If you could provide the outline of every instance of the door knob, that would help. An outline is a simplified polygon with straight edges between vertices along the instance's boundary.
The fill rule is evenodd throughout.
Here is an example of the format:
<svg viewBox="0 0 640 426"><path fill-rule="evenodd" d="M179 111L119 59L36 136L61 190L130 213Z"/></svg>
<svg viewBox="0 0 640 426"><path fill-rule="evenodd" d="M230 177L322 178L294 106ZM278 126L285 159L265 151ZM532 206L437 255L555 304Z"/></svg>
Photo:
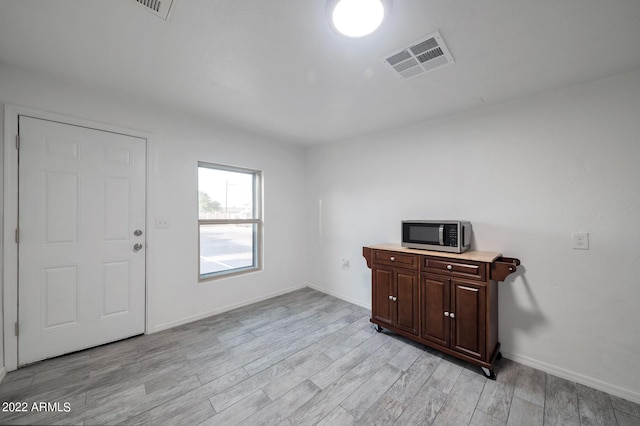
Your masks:
<svg viewBox="0 0 640 426"><path fill-rule="evenodd" d="M142 249L143 248L143 244L141 243L137 243L135 244L134 244L133 248L135 252L136 252Z"/></svg>
<svg viewBox="0 0 640 426"><path fill-rule="evenodd" d="M138 229L134 231L134 235L137 236L141 236L143 234L142 230Z"/></svg>

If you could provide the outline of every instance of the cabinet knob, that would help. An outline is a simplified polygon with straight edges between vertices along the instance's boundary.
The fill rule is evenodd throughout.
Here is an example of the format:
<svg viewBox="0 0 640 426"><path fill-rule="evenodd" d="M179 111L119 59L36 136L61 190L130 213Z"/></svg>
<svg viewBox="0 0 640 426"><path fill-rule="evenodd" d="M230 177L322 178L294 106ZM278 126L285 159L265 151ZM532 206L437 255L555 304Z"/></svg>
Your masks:
<svg viewBox="0 0 640 426"><path fill-rule="evenodd" d="M397 301L397 297L393 297L393 299L392 299L394 302Z"/></svg>
<svg viewBox="0 0 640 426"><path fill-rule="evenodd" d="M444 316L448 317L450 314L449 312L444 312Z"/></svg>
<svg viewBox="0 0 640 426"><path fill-rule="evenodd" d="M449 270L452 270L453 269L452 265L447 265L447 267L445 267Z"/></svg>
<svg viewBox="0 0 640 426"><path fill-rule="evenodd" d="M454 313L450 313L450 318L454 319L455 318L455 314Z"/></svg>
<svg viewBox="0 0 640 426"><path fill-rule="evenodd" d="M390 259L391 261L395 261L395 257L393 256L391 256Z"/></svg>
<svg viewBox="0 0 640 426"><path fill-rule="evenodd" d="M389 300L393 300L393 296L391 295L388 296Z"/></svg>

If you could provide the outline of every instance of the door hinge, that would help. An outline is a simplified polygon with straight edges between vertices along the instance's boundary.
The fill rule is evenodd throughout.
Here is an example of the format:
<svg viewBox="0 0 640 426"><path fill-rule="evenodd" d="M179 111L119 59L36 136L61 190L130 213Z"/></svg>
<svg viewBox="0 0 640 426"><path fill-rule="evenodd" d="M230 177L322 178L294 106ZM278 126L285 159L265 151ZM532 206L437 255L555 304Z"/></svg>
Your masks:
<svg viewBox="0 0 640 426"><path fill-rule="evenodd" d="M15 322L15 336L17 337L19 334L19 326L18 322Z"/></svg>
<svg viewBox="0 0 640 426"><path fill-rule="evenodd" d="M19 150L20 148L20 136L18 133L16 136L16 149Z"/></svg>
<svg viewBox="0 0 640 426"><path fill-rule="evenodd" d="M16 228L15 233L15 240L16 244L19 244L20 240L20 235L19 230L20 229Z"/></svg>

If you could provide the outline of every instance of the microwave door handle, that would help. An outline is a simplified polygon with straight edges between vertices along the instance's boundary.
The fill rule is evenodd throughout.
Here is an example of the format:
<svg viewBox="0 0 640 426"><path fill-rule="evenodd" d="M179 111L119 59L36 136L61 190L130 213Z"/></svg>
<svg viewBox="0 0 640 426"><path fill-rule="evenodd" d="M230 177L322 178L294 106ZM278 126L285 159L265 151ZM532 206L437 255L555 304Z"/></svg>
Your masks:
<svg viewBox="0 0 640 426"><path fill-rule="evenodd" d="M444 225L440 225L439 228L439 243L442 247L444 244Z"/></svg>

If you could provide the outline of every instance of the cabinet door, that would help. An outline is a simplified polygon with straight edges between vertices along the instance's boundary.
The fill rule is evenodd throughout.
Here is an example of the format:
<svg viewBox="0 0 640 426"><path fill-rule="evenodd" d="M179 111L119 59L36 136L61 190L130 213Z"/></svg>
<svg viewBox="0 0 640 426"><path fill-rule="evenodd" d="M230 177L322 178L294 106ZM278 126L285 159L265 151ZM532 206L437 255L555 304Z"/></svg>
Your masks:
<svg viewBox="0 0 640 426"><path fill-rule="evenodd" d="M396 301L397 321L396 326L399 328L414 334L418 334L418 310L419 306L418 299L418 272L396 270Z"/></svg>
<svg viewBox="0 0 640 426"><path fill-rule="evenodd" d="M422 318L421 337L444 346L449 346L451 333L450 330L450 318L444 314L449 312L450 300L450 279L436 276L432 276L423 274L421 277L421 288Z"/></svg>
<svg viewBox="0 0 640 426"><path fill-rule="evenodd" d="M486 316L486 285L471 282L452 280L452 297L451 312L455 313L455 318L451 321L453 328L452 336L453 340L452 348L467 355L482 359L486 358L486 346L485 335L487 319Z"/></svg>
<svg viewBox="0 0 640 426"><path fill-rule="evenodd" d="M392 269L374 267L372 271L373 276L372 285L372 317L377 320L388 324L393 325L394 311L395 303L388 297L394 295L394 270Z"/></svg>

